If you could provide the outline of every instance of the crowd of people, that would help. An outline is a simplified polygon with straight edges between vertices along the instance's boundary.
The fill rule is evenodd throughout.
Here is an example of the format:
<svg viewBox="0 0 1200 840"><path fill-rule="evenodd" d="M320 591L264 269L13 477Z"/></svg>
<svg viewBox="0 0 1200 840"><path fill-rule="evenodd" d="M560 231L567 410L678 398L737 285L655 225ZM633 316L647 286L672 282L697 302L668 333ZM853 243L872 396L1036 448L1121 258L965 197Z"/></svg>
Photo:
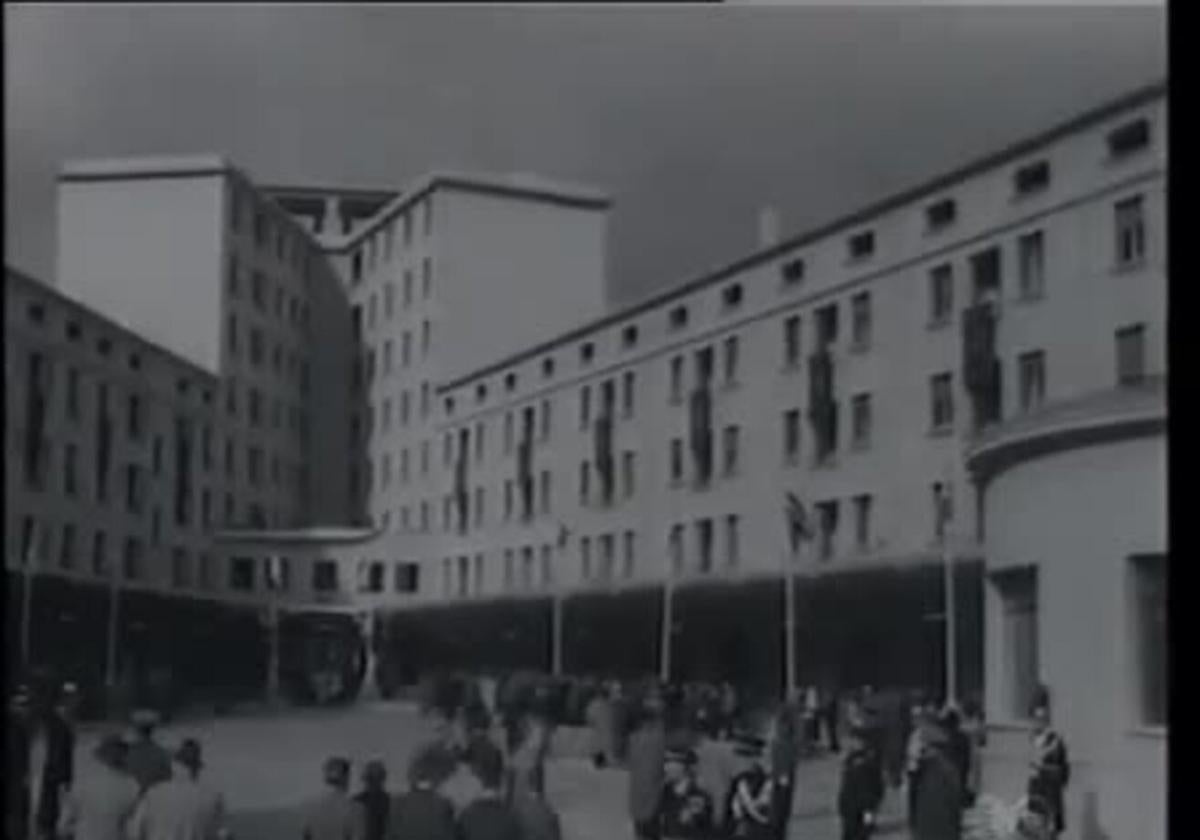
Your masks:
<svg viewBox="0 0 1200 840"><path fill-rule="evenodd" d="M841 771L836 804L844 840L865 840L878 830L881 807L888 789L903 793L912 840L967 840L964 816L979 791L979 754L984 730L978 704L946 705L894 691L860 690L844 696L808 688L774 704L739 697L734 687L583 680L571 684L545 679L478 680L460 675L429 679L419 699L433 734L410 758L404 792L392 793L387 786L388 771L381 761L369 761L361 769L362 790L351 793L352 763L344 757L327 757L322 767L323 792L306 812L301 840L562 840L561 822L546 795L546 770L554 730L561 725L587 725L589 760L598 771L621 767L628 775L628 820L637 840L785 840L794 805L799 762L818 751L839 756ZM46 747L36 811L31 802L29 743L34 724L26 693L17 692L10 707L5 838L49 840L213 840L229 837L222 797L205 779L202 745L187 738L170 751L155 740L156 714L142 709L133 715L130 735L103 737L92 752L96 767L76 779L74 760L73 687L68 685L42 723ZM1071 771L1064 741L1049 725L1049 697L1036 702L1035 752L1020 837L1055 838L1064 830L1063 795Z"/></svg>

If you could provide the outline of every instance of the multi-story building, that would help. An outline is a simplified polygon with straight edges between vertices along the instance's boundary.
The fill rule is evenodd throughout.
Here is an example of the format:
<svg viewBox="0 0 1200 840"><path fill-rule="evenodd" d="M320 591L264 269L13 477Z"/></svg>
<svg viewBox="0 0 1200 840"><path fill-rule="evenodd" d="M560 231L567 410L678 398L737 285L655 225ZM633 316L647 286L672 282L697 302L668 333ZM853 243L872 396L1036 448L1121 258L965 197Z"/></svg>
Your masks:
<svg viewBox="0 0 1200 840"><path fill-rule="evenodd" d="M1135 93L816 230L778 242L631 307L606 308L604 248L608 200L593 191L530 179L434 174L401 191L254 186L219 159L90 163L66 168L60 192L61 289L199 367L215 388L222 531L186 549L219 556L238 598L270 597L287 608L369 612L385 618L374 634L388 681L436 665L548 667L553 652L567 671L658 671L677 677L732 676L775 690L783 672L785 584L795 594L800 681L944 686L947 618L957 618L955 694L980 693L998 734L994 778L1015 786L1028 697L1046 682L1081 768L1071 812L1131 836L1153 836L1163 811L1123 808L1114 767L1135 766L1159 800L1165 730L1161 724L1164 467L1166 107L1162 84ZM1112 701L1089 706L1091 669L1104 672ZM793 542L798 506L806 511L808 538ZM1077 595L1086 584L1091 614L1082 621Z"/></svg>

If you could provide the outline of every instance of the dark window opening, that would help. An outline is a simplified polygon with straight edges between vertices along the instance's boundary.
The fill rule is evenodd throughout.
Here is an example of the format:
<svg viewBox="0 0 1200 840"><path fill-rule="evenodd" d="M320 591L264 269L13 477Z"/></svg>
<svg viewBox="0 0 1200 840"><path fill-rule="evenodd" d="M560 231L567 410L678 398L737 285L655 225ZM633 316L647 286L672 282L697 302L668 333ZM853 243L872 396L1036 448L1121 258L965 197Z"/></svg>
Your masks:
<svg viewBox="0 0 1200 840"><path fill-rule="evenodd" d="M851 236L848 241L848 249L850 258L854 260L869 257L875 251L875 240L874 233L870 231L867 231Z"/></svg>
<svg viewBox="0 0 1200 840"><path fill-rule="evenodd" d="M1014 186L1018 195L1025 195L1040 191L1048 187L1050 183L1051 175L1050 165L1048 161L1043 160L1029 164L1018 169L1014 176Z"/></svg>
<svg viewBox="0 0 1200 840"><path fill-rule="evenodd" d="M687 326L688 322L688 310L686 306L678 306L671 311L669 317L669 324L672 329L681 329Z"/></svg>
<svg viewBox="0 0 1200 840"><path fill-rule="evenodd" d="M1131 122L1119 127L1108 134L1107 141L1110 154L1114 157L1120 157L1137 151L1147 147L1150 142L1150 124L1147 119L1143 118Z"/></svg>

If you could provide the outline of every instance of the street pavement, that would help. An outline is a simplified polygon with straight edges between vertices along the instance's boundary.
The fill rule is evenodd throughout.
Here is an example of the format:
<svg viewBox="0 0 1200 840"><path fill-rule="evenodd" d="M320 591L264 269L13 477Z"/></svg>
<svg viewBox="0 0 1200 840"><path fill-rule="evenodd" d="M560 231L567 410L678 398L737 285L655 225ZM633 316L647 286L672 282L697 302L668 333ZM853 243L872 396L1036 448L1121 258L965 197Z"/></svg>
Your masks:
<svg viewBox="0 0 1200 840"><path fill-rule="evenodd" d="M383 759L389 770L389 789L403 790L408 762L416 745L428 738L426 726L410 706L379 702L342 709L289 710L274 716L256 715L172 724L161 729L159 741L171 748L183 737L200 738L205 752L205 777L223 792L231 814L230 825L236 840L298 840L304 803L321 790L321 765L326 756L341 755L353 760L356 774L366 760ZM620 769L596 770L582 758L556 757L547 772L548 799L562 817L564 840L620 840L633 834L626 813L627 775ZM839 765L836 756L805 760L798 769L796 801L788 835L789 840L836 840L841 836L835 809ZM889 792L876 838L905 837L899 793ZM103 729L81 733L79 749L80 772L86 772L90 750Z"/></svg>

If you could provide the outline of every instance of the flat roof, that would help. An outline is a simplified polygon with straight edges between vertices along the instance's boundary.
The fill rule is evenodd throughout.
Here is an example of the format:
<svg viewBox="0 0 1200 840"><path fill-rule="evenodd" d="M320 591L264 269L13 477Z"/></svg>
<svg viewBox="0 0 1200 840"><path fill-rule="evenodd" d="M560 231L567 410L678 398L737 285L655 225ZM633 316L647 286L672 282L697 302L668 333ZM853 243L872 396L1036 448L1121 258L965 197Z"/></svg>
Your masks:
<svg viewBox="0 0 1200 840"><path fill-rule="evenodd" d="M137 157L78 159L63 162L57 180L66 182L81 181L128 180L157 177L189 177L226 174L232 167L223 156L215 154L198 154L181 156L141 156Z"/></svg>
<svg viewBox="0 0 1200 840"><path fill-rule="evenodd" d="M582 338L644 312L658 307L839 232L860 226L882 214L938 193L967 178L1029 155L1062 138L1071 135L1123 112L1163 97L1167 90L1167 81L1161 80L1144 86L1073 117L1051 128L873 203L863 208L749 254L709 272L622 308L438 386L437 393L442 394Z"/></svg>

